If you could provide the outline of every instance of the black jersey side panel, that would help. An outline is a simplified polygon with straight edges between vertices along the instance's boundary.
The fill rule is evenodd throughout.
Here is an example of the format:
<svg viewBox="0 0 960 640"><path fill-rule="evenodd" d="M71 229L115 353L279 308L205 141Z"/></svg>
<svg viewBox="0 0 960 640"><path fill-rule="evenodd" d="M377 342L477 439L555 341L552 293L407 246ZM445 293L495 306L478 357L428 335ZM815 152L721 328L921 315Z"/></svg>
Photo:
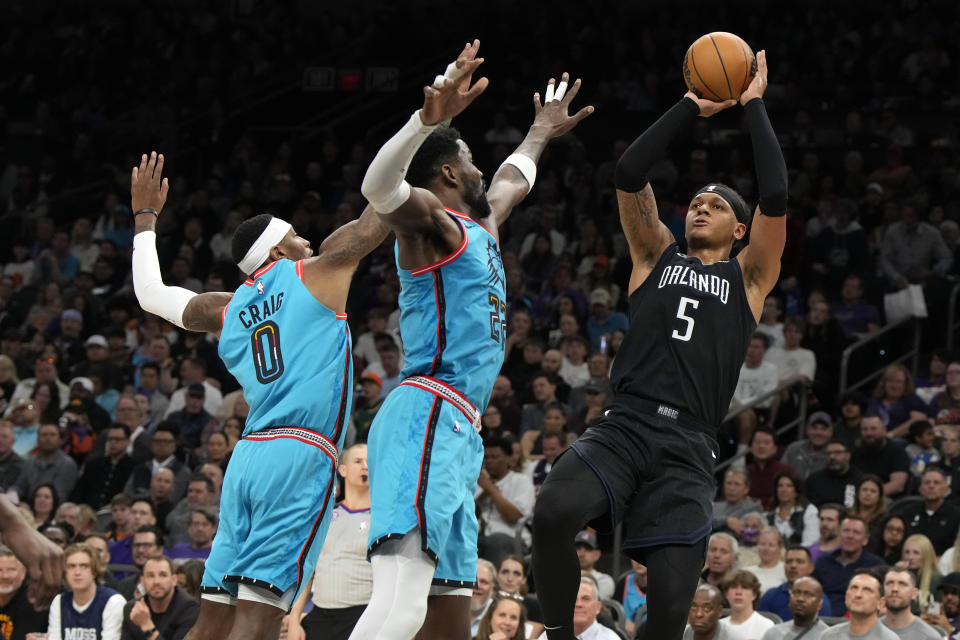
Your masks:
<svg viewBox="0 0 960 640"><path fill-rule="evenodd" d="M726 413L735 388L749 339L757 326L748 303L739 262L734 259L704 266L698 258L680 253L677 244L672 244L663 253L649 276L629 297L630 328L614 361L611 375L615 395L628 395L669 405L710 426L718 426Z"/></svg>

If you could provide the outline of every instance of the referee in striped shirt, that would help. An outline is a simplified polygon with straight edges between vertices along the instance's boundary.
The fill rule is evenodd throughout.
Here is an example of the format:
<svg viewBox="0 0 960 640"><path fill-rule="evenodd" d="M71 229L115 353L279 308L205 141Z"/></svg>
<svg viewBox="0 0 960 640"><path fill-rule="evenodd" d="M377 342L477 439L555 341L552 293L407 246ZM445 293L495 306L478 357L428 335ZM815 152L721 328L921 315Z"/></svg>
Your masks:
<svg viewBox="0 0 960 640"><path fill-rule="evenodd" d="M287 640L347 640L370 599L372 588L372 571L366 555L370 522L370 495L366 444L354 444L343 453L338 471L343 480L344 497L334 510L329 531L317 563L312 588L313 609L304 617L303 612L310 592L306 588L291 609L288 617Z"/></svg>

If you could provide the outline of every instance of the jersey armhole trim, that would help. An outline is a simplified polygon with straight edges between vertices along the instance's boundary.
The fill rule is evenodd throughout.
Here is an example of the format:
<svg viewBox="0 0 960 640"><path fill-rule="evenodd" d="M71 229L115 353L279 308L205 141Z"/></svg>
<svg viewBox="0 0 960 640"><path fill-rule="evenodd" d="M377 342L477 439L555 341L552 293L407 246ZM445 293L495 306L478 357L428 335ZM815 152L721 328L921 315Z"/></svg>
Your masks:
<svg viewBox="0 0 960 640"><path fill-rule="evenodd" d="M457 221L460 225L463 234L463 238L459 246L450 254L446 257L429 265L415 269L410 270L411 275L415 277L425 274L440 268L456 260L466 249L469 243L469 236L467 227L461 220L457 219Z"/></svg>
<svg viewBox="0 0 960 640"><path fill-rule="evenodd" d="M303 270L303 260L296 261L296 272L298 277L301 281L305 283L304 279Z"/></svg>
<svg viewBox="0 0 960 640"><path fill-rule="evenodd" d="M222 329L225 323L225 318L228 307L230 302L228 301L226 305L224 305L224 306L221 313L221 329Z"/></svg>

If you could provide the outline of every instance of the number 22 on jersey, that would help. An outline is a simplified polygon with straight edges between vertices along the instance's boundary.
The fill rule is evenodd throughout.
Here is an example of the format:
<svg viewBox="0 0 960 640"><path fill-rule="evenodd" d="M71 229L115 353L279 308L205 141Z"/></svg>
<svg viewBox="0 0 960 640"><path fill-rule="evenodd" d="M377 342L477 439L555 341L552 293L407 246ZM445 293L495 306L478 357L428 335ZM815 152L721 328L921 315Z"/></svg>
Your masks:
<svg viewBox="0 0 960 640"><path fill-rule="evenodd" d="M677 311L676 317L683 322L682 332L674 328L671 338L683 341L690 341L694 328L695 322L694 318L688 315L688 307L695 311L699 306L699 301L686 297L681 297Z"/></svg>

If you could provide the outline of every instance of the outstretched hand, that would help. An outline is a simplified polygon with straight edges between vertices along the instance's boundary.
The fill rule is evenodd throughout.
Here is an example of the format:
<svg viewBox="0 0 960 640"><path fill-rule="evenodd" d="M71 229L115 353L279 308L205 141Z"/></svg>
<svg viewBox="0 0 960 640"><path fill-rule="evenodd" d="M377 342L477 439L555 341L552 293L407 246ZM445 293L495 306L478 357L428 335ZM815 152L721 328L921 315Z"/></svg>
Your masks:
<svg viewBox="0 0 960 640"><path fill-rule="evenodd" d="M467 43L455 62L448 65L445 74L436 78L432 86L424 86L425 99L420 115L423 124L429 126L449 121L464 110L477 97L487 88L489 81L484 76L471 87L472 75L485 59L476 57L480 43L478 39L471 43Z"/></svg>
<svg viewBox="0 0 960 640"><path fill-rule="evenodd" d="M765 54L765 50L761 50L756 54L757 66L757 72L751 82L741 95L740 100L740 105L745 105L751 100L758 97L762 97L768 85L768 72Z"/></svg>
<svg viewBox="0 0 960 640"><path fill-rule="evenodd" d="M568 112L570 104L579 91L582 82L578 77L568 89L569 74L565 71L561 77L561 82L557 84L555 78L550 78L542 103L539 92L534 93L533 99L535 114L534 127L543 126L549 129L550 137L559 137L570 131L581 121L594 112L594 106L585 106L571 116Z"/></svg>
<svg viewBox="0 0 960 640"><path fill-rule="evenodd" d="M135 213L144 209L152 209L159 214L165 204L169 188L168 178L162 177L164 161L164 156L154 151L149 155L143 153L139 167L135 166L132 170L131 183L131 202L132 208Z"/></svg>
<svg viewBox="0 0 960 640"><path fill-rule="evenodd" d="M691 91L689 91L683 96L694 101L697 105L699 109L699 116L706 118L716 114L737 104L737 101L732 99L721 102L717 102L701 98Z"/></svg>

